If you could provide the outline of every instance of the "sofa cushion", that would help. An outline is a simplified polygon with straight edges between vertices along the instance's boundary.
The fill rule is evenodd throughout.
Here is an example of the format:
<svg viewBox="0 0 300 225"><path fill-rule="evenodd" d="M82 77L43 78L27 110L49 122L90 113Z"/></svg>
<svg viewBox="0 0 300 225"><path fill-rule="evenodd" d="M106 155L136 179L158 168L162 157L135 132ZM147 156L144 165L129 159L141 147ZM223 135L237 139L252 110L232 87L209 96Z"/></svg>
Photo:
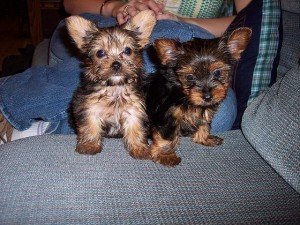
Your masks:
<svg viewBox="0 0 300 225"><path fill-rule="evenodd" d="M247 139L261 156L291 185L294 189L300 193L300 109L300 68L297 66L291 70L280 80L267 91L254 100L246 110L243 118L242 127L242 131Z"/></svg>
<svg viewBox="0 0 300 225"><path fill-rule="evenodd" d="M81 155L75 152L76 136L58 135L37 136L19 140L0 146L0 224L246 224L295 224L300 221L300 195L295 191L268 165L250 145L239 130L222 134L225 143L217 148L205 147L191 142L190 138L182 138L177 154L183 158L181 164L174 168L168 168L148 160L135 160L131 158L124 148L121 139L105 139L102 153L93 156Z"/></svg>
<svg viewBox="0 0 300 225"><path fill-rule="evenodd" d="M233 126L234 129L239 129L243 113L249 103L269 86L274 83L276 79L277 69L279 58L279 52L281 44L282 31L281 22L281 16L280 0L252 0L252 2L244 9L239 13L227 30L230 31L242 26L250 27L252 30L252 36L248 45L241 58L237 64L233 74L233 81L232 85L237 97L237 109L238 111L236 120Z"/></svg>
<svg viewBox="0 0 300 225"><path fill-rule="evenodd" d="M296 13L300 13L300 1L298 0L281 0L282 9L285 11L293 12Z"/></svg>
<svg viewBox="0 0 300 225"><path fill-rule="evenodd" d="M282 15L283 19L283 33L284 33L281 51L280 54L280 60L277 73L277 78L279 79L283 76L292 68L296 65L300 57L300 43L299 39L300 35L300 11L299 13L295 13L283 10ZM299 1L299 6L300 4L300 0L296 0Z"/></svg>

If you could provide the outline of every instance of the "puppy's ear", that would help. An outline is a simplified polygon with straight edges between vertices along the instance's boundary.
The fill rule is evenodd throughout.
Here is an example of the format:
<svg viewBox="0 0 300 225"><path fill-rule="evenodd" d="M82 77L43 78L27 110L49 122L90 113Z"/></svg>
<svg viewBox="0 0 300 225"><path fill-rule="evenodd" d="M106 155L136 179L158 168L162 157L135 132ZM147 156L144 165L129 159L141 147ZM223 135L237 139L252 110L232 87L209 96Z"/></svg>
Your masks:
<svg viewBox="0 0 300 225"><path fill-rule="evenodd" d="M158 58L160 59L161 64L166 66L173 67L177 64L177 60L179 55L183 53L181 46L181 43L175 40L171 39L156 39L153 44L155 49L158 54Z"/></svg>
<svg viewBox="0 0 300 225"><path fill-rule="evenodd" d="M251 37L252 31L250 28L245 27L241 27L233 31L229 36L227 40L227 45L231 54L232 55L234 59L239 60L241 56L241 54L246 48L248 44Z"/></svg>
<svg viewBox="0 0 300 225"><path fill-rule="evenodd" d="M71 16L67 18L66 19L66 26L70 35L74 41L76 45L79 49L82 49L82 47L85 43L85 38L90 34L93 32L97 32L99 30L98 29L95 24L90 21L83 18L79 16Z"/></svg>
<svg viewBox="0 0 300 225"><path fill-rule="evenodd" d="M125 29L136 32L139 38L140 39L139 44L142 48L149 43L149 39L153 29L156 23L156 18L154 12L151 10L144 10L140 12L135 16L128 21L123 27Z"/></svg>

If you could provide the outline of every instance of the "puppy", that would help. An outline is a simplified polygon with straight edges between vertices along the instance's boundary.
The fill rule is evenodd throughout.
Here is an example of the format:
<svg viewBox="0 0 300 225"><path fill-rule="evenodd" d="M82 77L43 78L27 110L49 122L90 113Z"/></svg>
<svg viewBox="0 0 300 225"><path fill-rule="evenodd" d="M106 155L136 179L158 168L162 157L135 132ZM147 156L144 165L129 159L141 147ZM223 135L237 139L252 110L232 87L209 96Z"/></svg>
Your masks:
<svg viewBox="0 0 300 225"><path fill-rule="evenodd" d="M139 13L123 26L117 26L106 28L99 28L93 23L78 16L72 16L66 19L66 23L69 33L83 57L84 73L80 85L74 94L70 107L70 111L73 125L77 134L77 139L76 152L83 154L95 154L101 152L103 139L104 136L113 137L123 137L125 147L133 158L145 159L150 157L148 142L148 119L145 110L145 101L142 89L141 79L144 74L143 67L143 60L141 52L148 42L156 21L154 13L148 9Z"/></svg>
<svg viewBox="0 0 300 225"><path fill-rule="evenodd" d="M210 126L212 119L220 104L224 99L230 86L231 73L234 62L240 59L241 53L245 50L251 35L251 30L248 28L241 28L219 38L206 40L197 38L187 42L183 43L170 39L157 39L154 44L161 66L158 73L148 78L144 86L146 95L147 112L150 120L152 137L152 143L150 148L153 161L168 166L174 166L179 164L181 160L176 154L176 149L178 145L180 136L191 136L193 141L208 146L216 146L222 144L222 139L216 136L210 135Z"/></svg>

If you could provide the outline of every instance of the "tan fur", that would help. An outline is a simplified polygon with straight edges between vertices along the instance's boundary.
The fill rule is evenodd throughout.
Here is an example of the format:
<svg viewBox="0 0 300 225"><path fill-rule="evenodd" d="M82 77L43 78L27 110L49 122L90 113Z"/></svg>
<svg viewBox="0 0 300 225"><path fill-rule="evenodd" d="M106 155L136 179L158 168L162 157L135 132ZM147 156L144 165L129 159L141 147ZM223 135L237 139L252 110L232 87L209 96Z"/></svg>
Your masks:
<svg viewBox="0 0 300 225"><path fill-rule="evenodd" d="M162 65L172 65L173 62L176 61L177 56L182 53L181 52L177 41L170 39L156 39L154 43L155 48Z"/></svg>
<svg viewBox="0 0 300 225"><path fill-rule="evenodd" d="M150 149L152 159L154 162L168 166L174 166L178 165L181 161L181 158L176 155L176 149L179 144L179 133L176 137L176 138L171 141L163 139L160 134L160 133L154 130L152 134L153 136L153 142Z"/></svg>
<svg viewBox="0 0 300 225"><path fill-rule="evenodd" d="M153 121L152 143L150 147L153 160L166 166L175 166L180 163L180 158L176 156L176 149L179 143L179 137L182 135L192 137L193 142L208 146L217 146L223 143L222 138L210 134L211 124L213 118L220 104L225 98L230 85L232 66L234 61L238 60L248 44L251 34L251 29L247 28L240 28L227 35L227 34L222 37L208 40L194 38L193 40L183 43L170 39L158 39L154 41L154 46L157 52L158 58L163 66L158 74L166 79L157 79L155 76L146 100L151 106L151 116ZM151 94L161 91L161 95ZM168 93L163 91L168 89ZM156 106L153 102L157 102Z"/></svg>
<svg viewBox="0 0 300 225"><path fill-rule="evenodd" d="M76 44L78 49L81 49L84 43L83 37L85 37L87 36L89 31L92 31L97 32L98 30L94 23L79 16L72 16L65 19L68 30L70 35L74 40L75 44Z"/></svg>
<svg viewBox="0 0 300 225"><path fill-rule="evenodd" d="M154 12L151 10L143 10L142 13L137 14L137 15L130 19L128 23L125 24L124 29L136 31L137 30L139 30L139 27L144 27L144 32L139 35L139 37L141 40L139 44L143 49L149 42L149 38L155 25L156 21Z"/></svg>
<svg viewBox="0 0 300 225"><path fill-rule="evenodd" d="M146 124L148 120L145 110L145 105L143 95L140 90L140 82L142 74L143 62L140 51L148 42L153 28L155 24L155 17L152 11L145 10L140 13L129 21L124 27L98 28L93 23L78 16L72 16L67 19L67 27L71 36L79 49L86 57L84 63L85 67L84 78L80 86L74 94L71 106L76 132L77 130L77 142L76 151L83 154L96 154L102 150L102 140L104 136L115 137L123 137L124 144L129 153L133 158L146 159L150 158L150 153L147 140L148 132ZM129 33L127 30L134 31Z"/></svg>
<svg viewBox="0 0 300 225"><path fill-rule="evenodd" d="M223 141L222 138L216 137L218 136L210 135L210 125L207 123L200 126L199 127L196 133L195 132L192 138L193 138L193 142L201 144L206 146L210 146L211 147L221 145Z"/></svg>
<svg viewBox="0 0 300 225"><path fill-rule="evenodd" d="M240 59L241 55L241 54L245 49L249 42L252 31L250 28L245 27L241 27L233 31L230 35L228 39L228 44L230 52L235 59L238 60ZM247 33L246 35L244 34Z"/></svg>

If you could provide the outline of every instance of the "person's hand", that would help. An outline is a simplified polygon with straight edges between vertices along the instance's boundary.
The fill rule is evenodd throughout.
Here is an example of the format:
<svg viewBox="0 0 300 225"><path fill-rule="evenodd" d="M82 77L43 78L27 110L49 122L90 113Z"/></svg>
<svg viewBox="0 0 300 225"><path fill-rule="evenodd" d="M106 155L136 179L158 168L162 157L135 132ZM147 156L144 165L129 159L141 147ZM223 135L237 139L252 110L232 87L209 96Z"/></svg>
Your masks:
<svg viewBox="0 0 300 225"><path fill-rule="evenodd" d="M128 3L119 4L115 7L113 8L112 12L112 16L115 17L120 25L124 23L128 20L129 17L133 17L134 16L139 12L143 10L150 9L154 11L156 15L157 15L161 14L164 7L164 4L160 3L158 3L154 0L129 0Z"/></svg>
<svg viewBox="0 0 300 225"><path fill-rule="evenodd" d="M156 18L158 19L156 20L171 20L178 21L180 20L179 17L172 13L167 11L163 11L162 13L157 14Z"/></svg>

